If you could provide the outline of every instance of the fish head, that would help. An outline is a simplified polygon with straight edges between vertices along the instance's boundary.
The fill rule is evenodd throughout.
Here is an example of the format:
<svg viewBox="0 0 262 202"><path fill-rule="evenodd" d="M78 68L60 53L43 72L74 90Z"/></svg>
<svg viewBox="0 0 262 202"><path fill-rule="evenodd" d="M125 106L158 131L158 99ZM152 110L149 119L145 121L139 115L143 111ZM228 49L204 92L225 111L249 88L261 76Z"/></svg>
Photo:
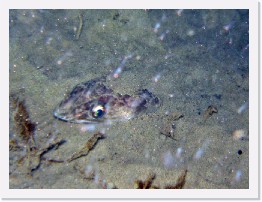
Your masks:
<svg viewBox="0 0 262 202"><path fill-rule="evenodd" d="M131 103L136 99L128 95L123 96L118 94L114 95L113 90L109 89L100 83L93 83L91 86L90 83L91 82L77 85L55 109L53 113L56 118L60 120L75 123L96 123L103 122L107 120L124 120L132 118L136 110Z"/></svg>

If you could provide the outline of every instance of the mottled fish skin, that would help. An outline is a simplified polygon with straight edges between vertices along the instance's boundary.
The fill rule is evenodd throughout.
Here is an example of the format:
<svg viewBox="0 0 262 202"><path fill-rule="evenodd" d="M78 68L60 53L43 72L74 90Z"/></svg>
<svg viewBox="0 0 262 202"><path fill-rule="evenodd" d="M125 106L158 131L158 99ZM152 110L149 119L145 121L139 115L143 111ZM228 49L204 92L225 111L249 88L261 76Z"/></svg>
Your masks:
<svg viewBox="0 0 262 202"><path fill-rule="evenodd" d="M56 118L61 120L70 122L75 123L96 123L103 122L107 120L127 120L131 118L136 115L150 106L156 105L160 104L158 98L151 93L146 89L138 91L138 97L133 97L129 95L114 94L113 90L106 87L103 83L105 80L104 76L103 78L95 79L76 85L73 89L61 102L56 108L53 113ZM101 116L94 116L94 110L102 108L101 112Z"/></svg>

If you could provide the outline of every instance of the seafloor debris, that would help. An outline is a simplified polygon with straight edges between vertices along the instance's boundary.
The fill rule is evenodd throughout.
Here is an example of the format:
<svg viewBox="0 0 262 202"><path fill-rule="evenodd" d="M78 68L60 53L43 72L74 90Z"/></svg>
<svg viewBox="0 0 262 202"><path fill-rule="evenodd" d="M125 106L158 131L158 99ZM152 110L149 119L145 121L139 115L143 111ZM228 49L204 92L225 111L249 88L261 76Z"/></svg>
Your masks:
<svg viewBox="0 0 262 202"><path fill-rule="evenodd" d="M155 178L156 177L155 174L151 173L150 173L145 181L140 180L136 180L134 183L134 188L137 189L160 189L160 187L158 186L153 185L153 181ZM182 189L184 187L186 180L187 170L184 170L183 172L178 179L176 183L177 184L171 185L167 185L162 189Z"/></svg>
<svg viewBox="0 0 262 202"><path fill-rule="evenodd" d="M166 184L165 189L182 189L184 187L186 180L187 170L184 170L183 172L178 179L175 185L167 185Z"/></svg>
<svg viewBox="0 0 262 202"><path fill-rule="evenodd" d="M160 129L160 133L166 136L167 137L168 137L175 140L175 128L176 130L175 121L176 121L183 117L184 117L184 115L178 112L174 112L168 115L163 118L163 123Z"/></svg>
<svg viewBox="0 0 262 202"><path fill-rule="evenodd" d="M19 145L18 141L15 139L11 139L9 142L9 151L14 151L21 150L24 148L20 145Z"/></svg>
<svg viewBox="0 0 262 202"><path fill-rule="evenodd" d="M65 142L65 140L61 139L56 139L58 140L54 140L45 147L39 150L35 148L29 150L31 151L27 152L27 155L21 158L18 162L20 164L25 165L27 170L27 174L29 174L38 169L42 160L46 160L43 156L44 154L53 149L55 149ZM48 159L49 162L62 162L64 161L60 161L52 160Z"/></svg>
<svg viewBox="0 0 262 202"><path fill-rule="evenodd" d="M208 106L209 107L205 110L204 115L204 120L208 119L210 117L215 113L218 113L218 111L216 107L212 105Z"/></svg>
<svg viewBox="0 0 262 202"><path fill-rule="evenodd" d="M22 150L26 147L26 152L17 162L21 169L18 169L24 173L31 174L34 170L38 169L42 160L46 160L42 156L50 150L56 148L65 142L64 140L54 140L45 147L41 149L38 149L34 139L35 132L36 128L36 123L32 122L28 111L25 104L25 101L14 95L10 95L10 102L15 110L13 118L14 120L14 124L17 135L18 138L14 138L9 141L9 151L13 151ZM52 162L56 160L47 160L47 161Z"/></svg>
<svg viewBox="0 0 262 202"><path fill-rule="evenodd" d="M88 151L92 150L100 138L101 139L105 138L105 135L99 132L94 134L93 135L89 140L88 140L83 148L79 151L73 154L67 161L70 162L74 160L83 156L85 156L90 152Z"/></svg>
<svg viewBox="0 0 262 202"><path fill-rule="evenodd" d="M14 114L14 122L17 133L28 147L29 148L35 147L34 134L36 126L36 124L32 122L30 118L29 113L25 105L25 102L20 100L18 98L13 101L16 106L16 110Z"/></svg>
<svg viewBox="0 0 262 202"><path fill-rule="evenodd" d="M150 173L146 179L145 181L140 180L136 180L134 183L134 188L137 189L151 189L149 188L154 189L154 188L158 189L160 187L154 186L152 185L154 178L155 180L155 175L154 173Z"/></svg>

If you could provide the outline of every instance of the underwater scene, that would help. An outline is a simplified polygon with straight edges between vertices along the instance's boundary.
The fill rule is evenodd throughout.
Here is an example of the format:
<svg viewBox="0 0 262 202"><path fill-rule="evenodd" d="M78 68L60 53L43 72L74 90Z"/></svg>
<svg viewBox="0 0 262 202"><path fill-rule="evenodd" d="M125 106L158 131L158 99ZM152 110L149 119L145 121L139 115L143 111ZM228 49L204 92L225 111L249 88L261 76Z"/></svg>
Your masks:
<svg viewBox="0 0 262 202"><path fill-rule="evenodd" d="M228 9L212 10L171 9L165 10L98 10L22 10L9 10L9 189L249 189L249 10L232 10Z"/></svg>

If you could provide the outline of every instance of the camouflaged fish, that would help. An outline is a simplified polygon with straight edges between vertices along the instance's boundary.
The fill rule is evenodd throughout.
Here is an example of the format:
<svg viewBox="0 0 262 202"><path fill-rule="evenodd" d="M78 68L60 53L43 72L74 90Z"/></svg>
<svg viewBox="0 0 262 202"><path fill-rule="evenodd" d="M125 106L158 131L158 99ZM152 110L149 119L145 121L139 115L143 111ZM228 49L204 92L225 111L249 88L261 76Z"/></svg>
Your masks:
<svg viewBox="0 0 262 202"><path fill-rule="evenodd" d="M105 77L101 78L95 79L76 85L74 88L56 108L54 111L54 116L59 119L65 121L75 123L94 123L103 122L107 120L120 120L129 119L133 117L139 113L152 106L159 106L159 99L154 95L146 89L140 90L136 96L125 95L121 95L117 93L114 93L112 89L107 88L103 83L105 82Z"/></svg>

